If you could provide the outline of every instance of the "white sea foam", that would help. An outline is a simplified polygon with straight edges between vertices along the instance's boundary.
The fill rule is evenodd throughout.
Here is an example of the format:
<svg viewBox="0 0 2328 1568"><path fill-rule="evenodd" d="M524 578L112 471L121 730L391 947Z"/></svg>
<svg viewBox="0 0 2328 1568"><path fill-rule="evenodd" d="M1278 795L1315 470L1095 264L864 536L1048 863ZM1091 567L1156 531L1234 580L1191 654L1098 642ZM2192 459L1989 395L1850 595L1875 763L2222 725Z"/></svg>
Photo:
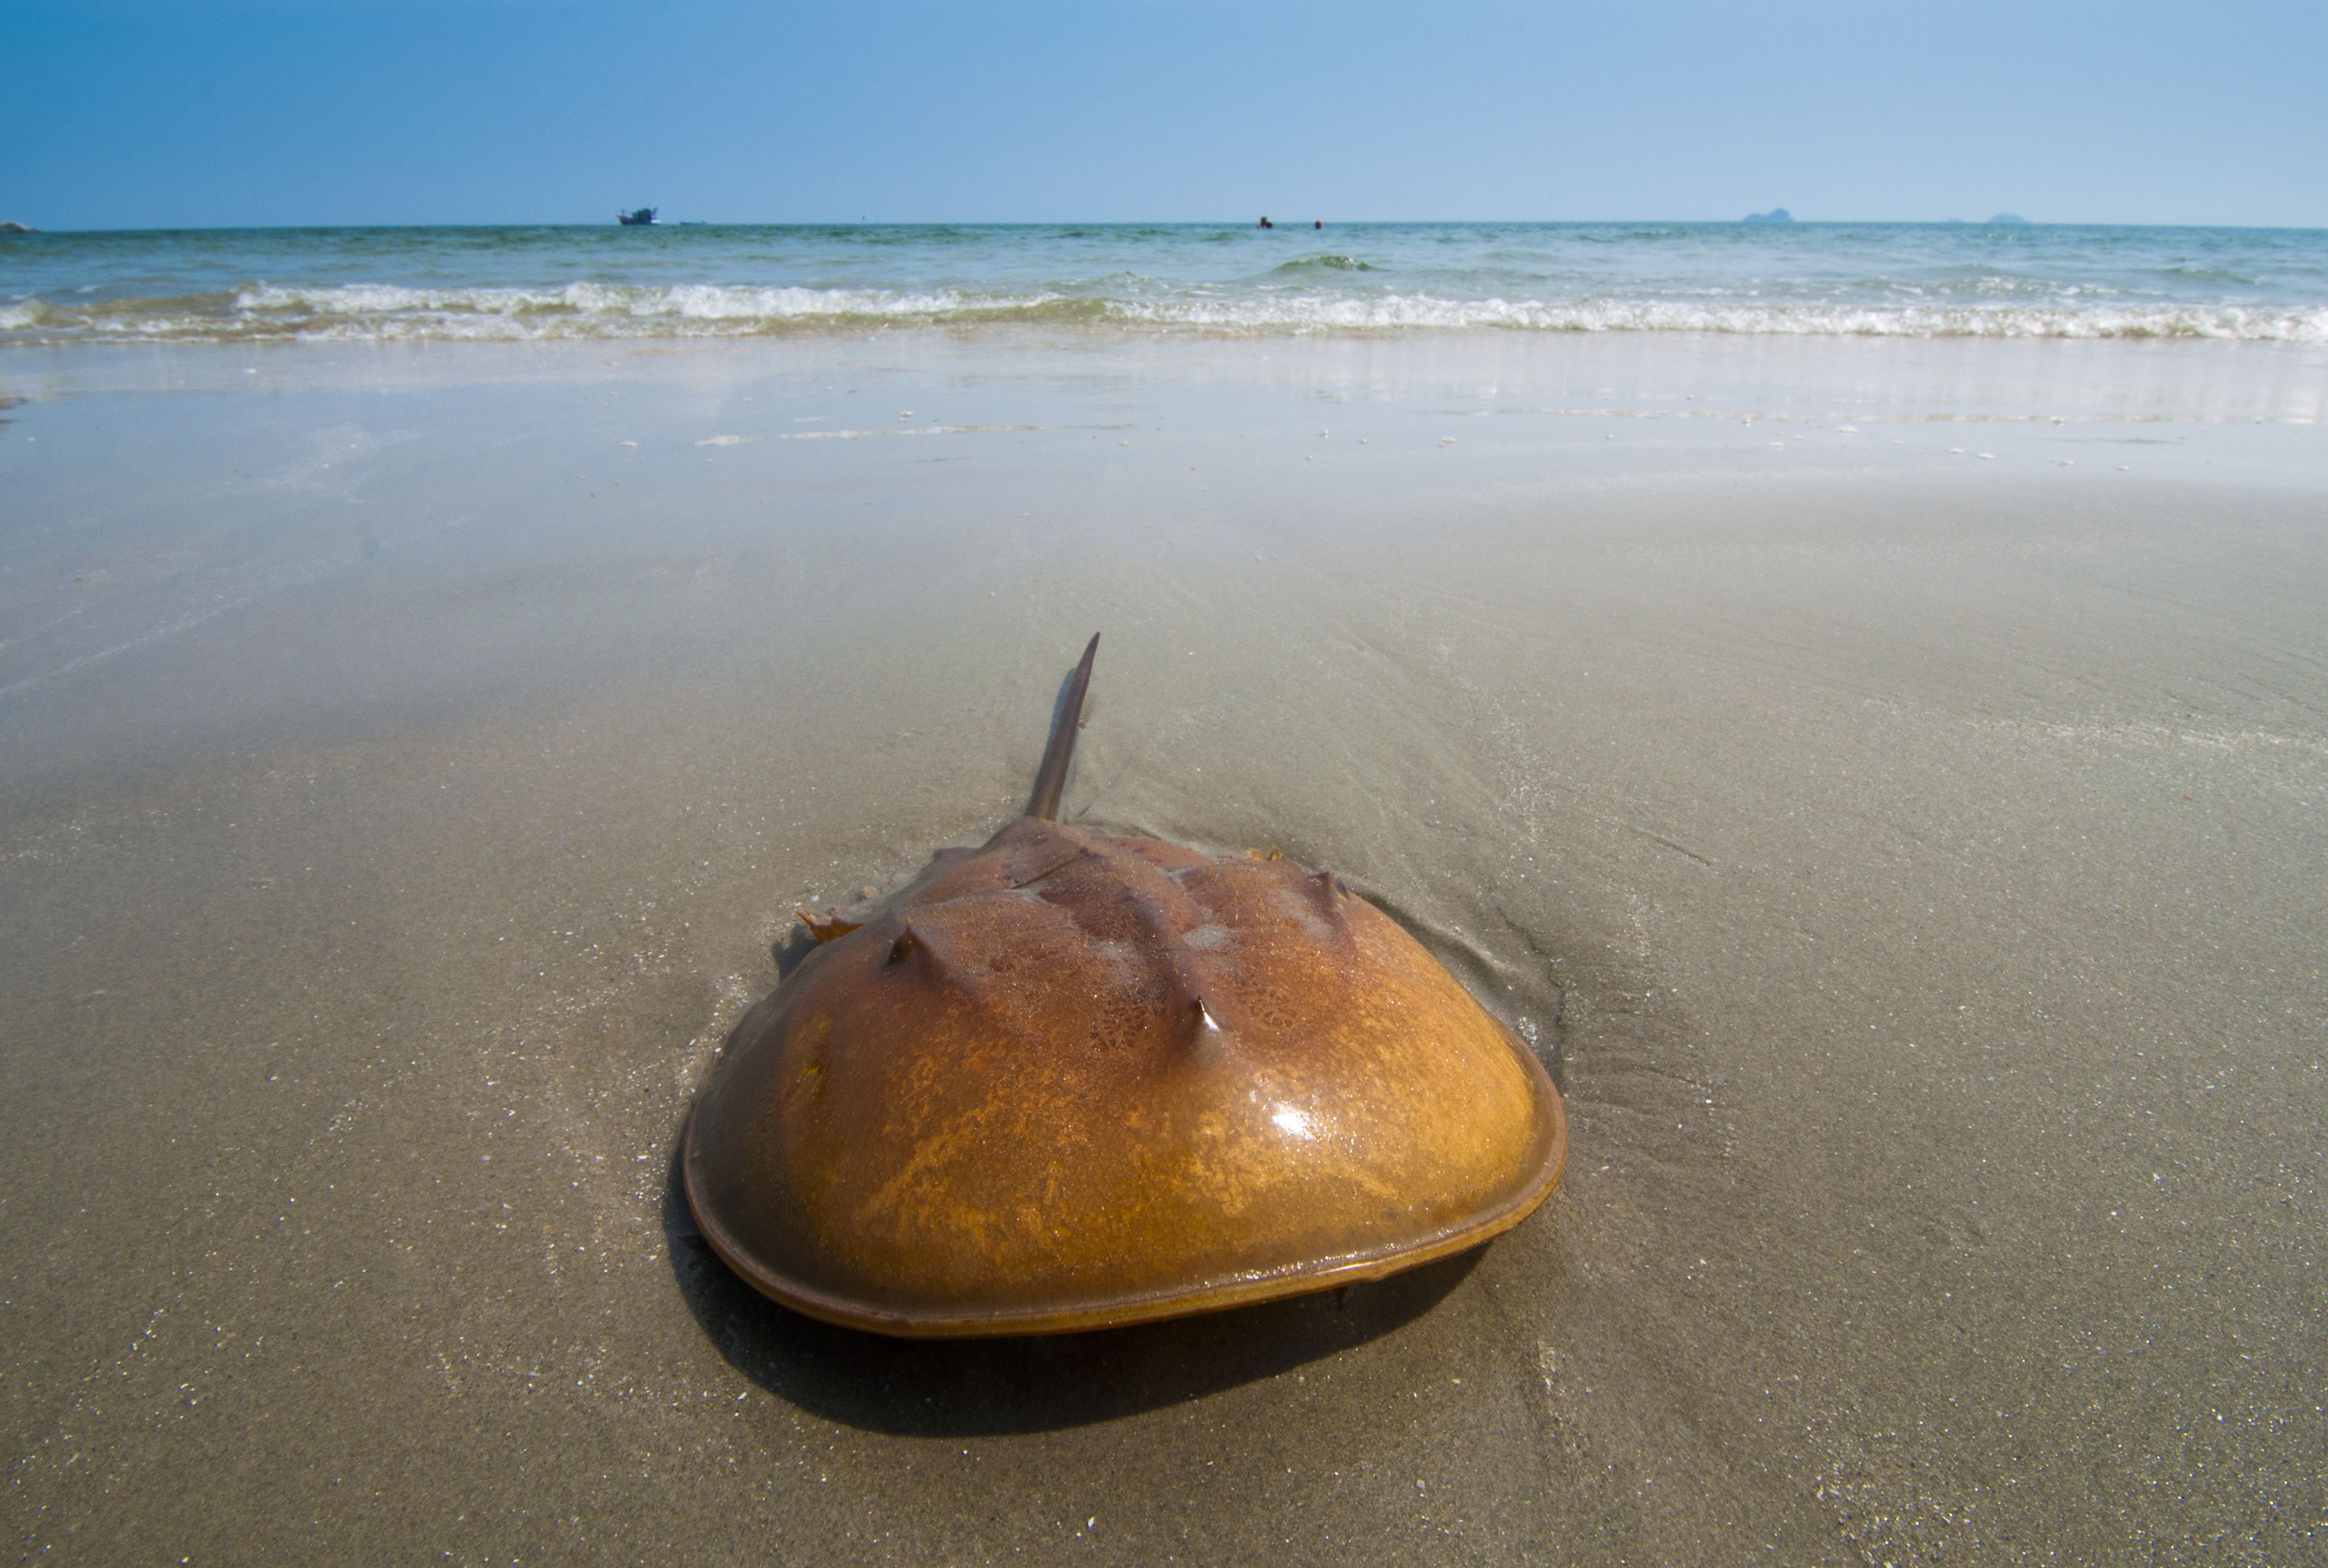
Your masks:
<svg viewBox="0 0 2328 1568"><path fill-rule="evenodd" d="M658 286L622 286L578 281L556 289L492 287L417 288L380 283L305 287L262 285L238 292L225 313L154 316L131 329L173 336L308 340L476 339L481 340L730 336L796 329L885 324L942 324L1041 316L1061 298L1055 295L972 296L953 290L918 291L690 284ZM105 324L117 330L132 326L118 317Z"/></svg>
<svg viewBox="0 0 2328 1568"><path fill-rule="evenodd" d="M418 287L380 282L306 286L258 284L223 296L119 301L81 306L34 300L0 306L0 342L543 340L736 337L885 325L969 326L1022 324L1249 335L1385 333L1419 331L1668 333L1925 338L2201 339L2328 343L2328 306L2271 309L2227 305L2132 305L2101 290L2021 300L2004 279L1983 279L1977 303L1830 304L1745 299L1713 289L1704 297L1452 298L1425 291L1169 290L1125 278L1123 293L974 293L954 288L895 289L692 283L641 286L577 281L557 287Z"/></svg>
<svg viewBox="0 0 2328 1568"><path fill-rule="evenodd" d="M2328 309L2268 313L2235 307L2075 309L2027 305L1892 308L1793 305L1713 305L1658 300L1596 300L1560 304L1530 299L1450 300L1423 295L1121 304L1111 312L1122 319L1163 325L1257 333L1317 333L1481 328L1585 333L1657 332L1840 336L2028 338L2207 338L2313 343L2328 342Z"/></svg>

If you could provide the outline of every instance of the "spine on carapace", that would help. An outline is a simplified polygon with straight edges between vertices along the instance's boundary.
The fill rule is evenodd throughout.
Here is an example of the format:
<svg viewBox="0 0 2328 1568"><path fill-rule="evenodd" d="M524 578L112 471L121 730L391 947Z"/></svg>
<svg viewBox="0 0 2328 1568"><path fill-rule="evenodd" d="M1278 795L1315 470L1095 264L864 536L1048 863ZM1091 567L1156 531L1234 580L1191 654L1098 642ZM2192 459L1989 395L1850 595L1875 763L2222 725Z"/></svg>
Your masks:
<svg viewBox="0 0 2328 1568"><path fill-rule="evenodd" d="M1025 815L1037 820L1056 820L1075 742L1078 725L1100 635L1094 633L1071 678L1060 702Z"/></svg>

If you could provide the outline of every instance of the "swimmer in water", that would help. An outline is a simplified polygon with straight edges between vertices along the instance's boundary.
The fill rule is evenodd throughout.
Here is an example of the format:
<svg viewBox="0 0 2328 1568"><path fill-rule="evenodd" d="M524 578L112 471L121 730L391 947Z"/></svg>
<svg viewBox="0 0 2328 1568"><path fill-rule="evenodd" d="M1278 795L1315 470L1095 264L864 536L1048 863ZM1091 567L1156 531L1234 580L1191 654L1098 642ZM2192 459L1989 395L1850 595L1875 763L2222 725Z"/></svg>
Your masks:
<svg viewBox="0 0 2328 1568"><path fill-rule="evenodd" d="M1273 225L1264 214L1260 220L1258 225L1259 229L1267 230L1273 229Z"/></svg>

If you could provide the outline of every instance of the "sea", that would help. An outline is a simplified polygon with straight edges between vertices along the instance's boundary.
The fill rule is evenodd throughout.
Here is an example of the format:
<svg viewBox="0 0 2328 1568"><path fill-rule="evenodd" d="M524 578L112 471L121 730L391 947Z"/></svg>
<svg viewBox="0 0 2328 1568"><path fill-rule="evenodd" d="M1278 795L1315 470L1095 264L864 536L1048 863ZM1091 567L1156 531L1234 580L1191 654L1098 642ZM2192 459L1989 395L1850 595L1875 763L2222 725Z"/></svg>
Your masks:
<svg viewBox="0 0 2328 1568"><path fill-rule="evenodd" d="M87 343L359 342L738 338L909 325L972 331L1006 325L1176 334L1391 334L1426 332L1780 334L1946 338L2189 339L2328 343L2328 230L1991 223L1690 222L1044 225L714 225L306 228L38 233L0 237L0 346Z"/></svg>

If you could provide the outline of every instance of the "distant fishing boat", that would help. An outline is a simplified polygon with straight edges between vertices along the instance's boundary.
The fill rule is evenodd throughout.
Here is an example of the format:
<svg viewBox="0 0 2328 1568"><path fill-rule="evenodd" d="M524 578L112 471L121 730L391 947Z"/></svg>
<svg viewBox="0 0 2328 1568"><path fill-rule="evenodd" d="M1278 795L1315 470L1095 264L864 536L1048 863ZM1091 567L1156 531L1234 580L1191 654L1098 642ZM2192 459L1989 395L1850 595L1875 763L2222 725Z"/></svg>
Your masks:
<svg viewBox="0 0 2328 1568"><path fill-rule="evenodd" d="M618 212L618 222L624 226L641 226L652 225L657 222L657 208L643 207L634 211Z"/></svg>

